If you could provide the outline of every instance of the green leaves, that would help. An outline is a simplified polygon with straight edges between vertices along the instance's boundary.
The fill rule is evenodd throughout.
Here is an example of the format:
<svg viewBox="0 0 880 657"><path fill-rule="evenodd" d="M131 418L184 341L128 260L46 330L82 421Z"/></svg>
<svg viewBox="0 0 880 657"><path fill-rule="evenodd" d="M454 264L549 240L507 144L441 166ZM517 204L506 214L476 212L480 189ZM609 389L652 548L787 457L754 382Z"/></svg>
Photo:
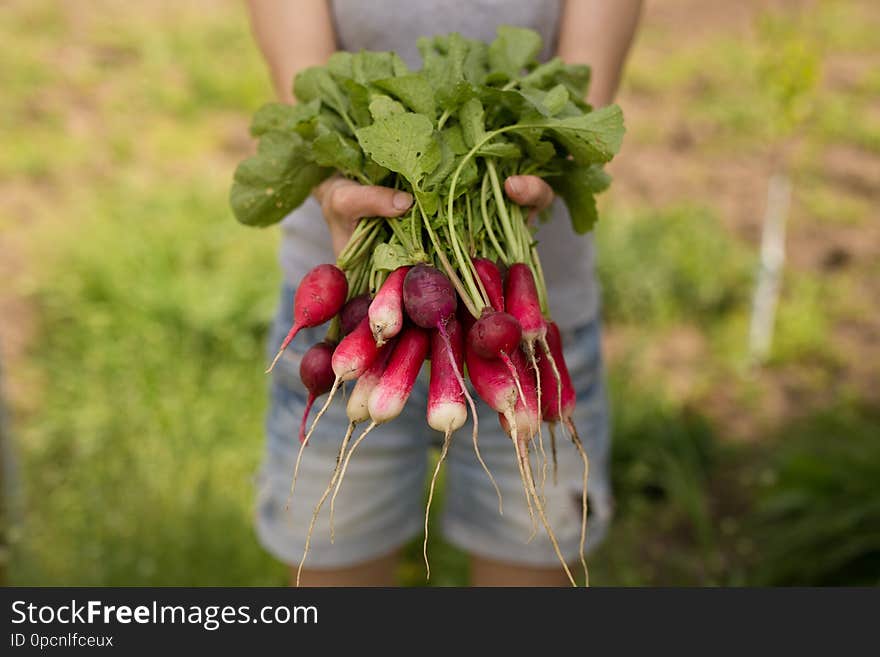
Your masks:
<svg viewBox="0 0 880 657"><path fill-rule="evenodd" d="M321 166L336 169L351 177L357 177L363 165L363 158L361 150L356 142L335 132L328 132L317 137L312 144L312 152L316 163Z"/></svg>
<svg viewBox="0 0 880 657"><path fill-rule="evenodd" d="M500 26L497 32L497 37L490 45L488 51L488 58L490 69L504 74L510 79L518 78L528 64L532 63L540 51L542 44L540 36L534 31L523 28L507 26Z"/></svg>
<svg viewBox="0 0 880 657"><path fill-rule="evenodd" d="M250 131L253 137L259 137L272 130L283 132L288 132L296 130L300 124L309 121L318 116L321 101L315 100L314 101L300 104L294 106L280 103L268 103L257 110L252 120Z"/></svg>
<svg viewBox="0 0 880 657"><path fill-rule="evenodd" d="M466 102L461 108L458 113L459 122L464 140L468 148L474 147L485 135L485 123L483 106L478 99L474 98Z"/></svg>
<svg viewBox="0 0 880 657"><path fill-rule="evenodd" d="M417 260L414 260L413 254L406 249L403 245L384 243L379 245L374 249L373 256L373 268L378 271L393 271L399 267L416 264Z"/></svg>
<svg viewBox="0 0 880 657"><path fill-rule="evenodd" d="M590 231L598 219L594 195L608 188L611 178L598 165L581 166L568 162L563 172L557 176L549 177L548 181L558 195L563 199L570 213L572 226L576 233L582 234Z"/></svg>
<svg viewBox="0 0 880 657"><path fill-rule="evenodd" d="M572 156L579 164L604 163L610 161L620 148L624 132L622 113L618 105L612 105L581 116L552 120L544 125L552 135Z"/></svg>
<svg viewBox="0 0 880 657"><path fill-rule="evenodd" d="M432 143L433 123L423 115L408 112L388 116L377 121L371 126L356 130L356 136L363 150L376 162L392 171L400 174L415 188L419 187L423 176L431 171L438 163L439 153L426 156Z"/></svg>
<svg viewBox="0 0 880 657"><path fill-rule="evenodd" d="M269 102L255 113L250 132L261 141L256 155L239 164L229 197L236 217L244 224L264 226L278 221L306 199L313 187L335 170L362 183L384 184L414 193L426 222L409 220L394 226L394 244L385 246L373 256L375 271L397 267L412 249L423 254L426 226L438 229L438 236L455 241L458 234L474 249L492 242L486 234L499 210L494 197L483 206L480 201L490 161L497 170L499 181L512 174L544 175L569 207L575 232L587 232L596 221L595 195L610 181L601 169L620 149L624 129L621 111L615 106L593 111L583 100L591 71L586 66L565 64L558 57L540 64L536 62L542 46L539 34L522 28L503 26L489 45L457 34L418 39L424 67L412 72L394 52L336 52L325 65L303 70L294 80L295 106ZM470 217L447 216L448 207L468 207ZM506 248L503 239L490 248Z"/></svg>
<svg viewBox="0 0 880 657"><path fill-rule="evenodd" d="M322 167L309 158L302 138L296 133L270 131L263 134L257 154L241 163L236 170L230 194L230 203L237 219L243 224L257 226L267 226L279 221L308 197L313 187L332 173L332 169Z"/></svg>
<svg viewBox="0 0 880 657"><path fill-rule="evenodd" d="M436 116L436 109L433 91L429 82L420 74L410 74L405 76L382 79L375 82L375 86L387 92L399 100L413 112L423 114L432 119Z"/></svg>

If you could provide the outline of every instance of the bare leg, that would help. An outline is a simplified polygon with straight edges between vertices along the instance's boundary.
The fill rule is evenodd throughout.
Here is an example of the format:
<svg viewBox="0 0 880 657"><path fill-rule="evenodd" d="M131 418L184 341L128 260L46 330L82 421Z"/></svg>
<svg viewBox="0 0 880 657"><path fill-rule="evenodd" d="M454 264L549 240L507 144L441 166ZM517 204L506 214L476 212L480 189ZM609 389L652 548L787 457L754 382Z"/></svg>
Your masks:
<svg viewBox="0 0 880 657"><path fill-rule="evenodd" d="M481 556L471 555L471 586L480 587L514 587L518 586L535 587L569 587L570 583L565 573L558 565L543 567L528 566L491 560Z"/></svg>
<svg viewBox="0 0 880 657"><path fill-rule="evenodd" d="M373 560L352 566L332 569L304 569L301 574L300 587L385 587L396 586L396 579L395 574L400 554L396 549L393 553ZM291 575L291 586L296 582L297 567L293 566L290 571Z"/></svg>

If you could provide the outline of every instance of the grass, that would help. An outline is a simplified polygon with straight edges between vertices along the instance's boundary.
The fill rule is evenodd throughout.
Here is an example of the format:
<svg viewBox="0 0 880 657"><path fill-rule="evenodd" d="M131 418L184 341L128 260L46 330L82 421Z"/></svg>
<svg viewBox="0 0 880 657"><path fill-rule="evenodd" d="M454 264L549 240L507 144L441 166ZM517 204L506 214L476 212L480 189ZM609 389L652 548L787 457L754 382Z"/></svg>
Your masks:
<svg viewBox="0 0 880 657"><path fill-rule="evenodd" d="M256 542L251 523L254 471L262 454L266 380L261 370L265 335L278 293L277 233L236 226L225 203L232 167L250 148L246 119L271 93L239 3L152 3L133 16L119 3L101 3L101 11L81 12L69 6L40 0L11 2L0 25L0 123L5 135L0 161L0 240L8 233L25 249L21 265L0 282L0 293L25 300L34 315L30 349L4 370L6 388L17 389L12 416L22 497L20 518L6 532L10 550L0 556L11 583L33 585L281 585L287 574ZM698 198L663 203L611 195L597 232L608 334L617 340L610 373L615 442L613 472L618 515L609 538L591 560L593 581L606 584L878 583L876 535L862 529L876 523L877 403L870 386L836 385L846 360L833 341L839 320L865 316L866 306L842 281L876 276L876 269L849 269L840 282L817 271L787 270L771 361L759 374L745 368L745 344L756 257L753 243L733 233L709 189ZM681 102L680 120L697 126L699 154L763 153L769 137L759 129L770 101L755 81L763 53L757 35L745 39L722 31L657 56L636 49L626 93ZM879 78L870 66L847 95L829 92L831 81L820 74L811 117L800 137L808 157L792 158L797 193L814 225L868 226L871 201L827 181L818 163L827 145L877 152L877 114L870 112ZM845 12L840 3L822 2L801 33L824 44L820 57L870 55L868 8ZM767 425L751 422L749 442L732 442L730 427L739 414L760 417L776 378L795 378L805 401ZM442 494L435 504L432 586L466 583L467 557L443 543L439 529ZM701 340L695 363L673 363L699 385L681 387L678 372L652 355L665 352L669 337L684 332ZM424 585L420 540L407 547L399 575L405 585ZM664 131L643 120L627 138L662 143ZM643 41L652 48L676 36L648 24ZM733 410L716 410L728 398Z"/></svg>

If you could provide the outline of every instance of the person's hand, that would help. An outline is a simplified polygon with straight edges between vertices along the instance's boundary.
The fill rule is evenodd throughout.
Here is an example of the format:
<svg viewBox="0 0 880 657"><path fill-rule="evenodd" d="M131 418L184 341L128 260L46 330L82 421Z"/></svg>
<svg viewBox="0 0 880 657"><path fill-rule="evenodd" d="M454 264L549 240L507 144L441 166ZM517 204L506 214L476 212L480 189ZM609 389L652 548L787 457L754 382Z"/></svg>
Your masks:
<svg viewBox="0 0 880 657"><path fill-rule="evenodd" d="M550 206L554 199L554 193L551 187L539 177L531 175L517 175L508 177L505 181L504 188L508 197L519 205L530 208L527 222L532 223L539 212Z"/></svg>
<svg viewBox="0 0 880 657"><path fill-rule="evenodd" d="M367 186L335 175L322 183L315 190L314 194L320 205L331 236L334 253L337 257L349 240L358 221L364 217L378 216L391 218L401 216L412 206L413 198L409 193L382 186ZM519 175L506 178L504 188L509 198L519 205L530 208L529 221L533 220L537 213L550 205L554 198L554 193L548 184L537 176Z"/></svg>
<svg viewBox="0 0 880 657"><path fill-rule="evenodd" d="M339 176L333 176L315 188L314 195L320 205L331 236L334 253L337 257L347 244L359 220L365 217L399 217L411 207L414 198L409 193L382 186L367 186Z"/></svg>

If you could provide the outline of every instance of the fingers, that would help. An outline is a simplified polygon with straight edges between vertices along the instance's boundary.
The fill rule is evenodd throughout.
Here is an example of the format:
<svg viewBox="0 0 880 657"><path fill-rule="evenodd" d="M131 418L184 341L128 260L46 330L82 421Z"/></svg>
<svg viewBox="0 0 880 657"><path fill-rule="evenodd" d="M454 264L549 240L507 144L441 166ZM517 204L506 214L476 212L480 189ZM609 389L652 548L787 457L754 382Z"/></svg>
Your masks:
<svg viewBox="0 0 880 657"><path fill-rule="evenodd" d="M380 186L365 186L349 180L338 180L323 195L322 204L326 210L342 219L354 222L363 217L375 216L388 217L396 217L401 215L412 206L413 198L409 193Z"/></svg>
<svg viewBox="0 0 880 657"><path fill-rule="evenodd" d="M520 205L534 208L539 211L548 207L553 201L554 193L551 187L539 177L530 175L509 176L504 183L506 194L516 203Z"/></svg>

